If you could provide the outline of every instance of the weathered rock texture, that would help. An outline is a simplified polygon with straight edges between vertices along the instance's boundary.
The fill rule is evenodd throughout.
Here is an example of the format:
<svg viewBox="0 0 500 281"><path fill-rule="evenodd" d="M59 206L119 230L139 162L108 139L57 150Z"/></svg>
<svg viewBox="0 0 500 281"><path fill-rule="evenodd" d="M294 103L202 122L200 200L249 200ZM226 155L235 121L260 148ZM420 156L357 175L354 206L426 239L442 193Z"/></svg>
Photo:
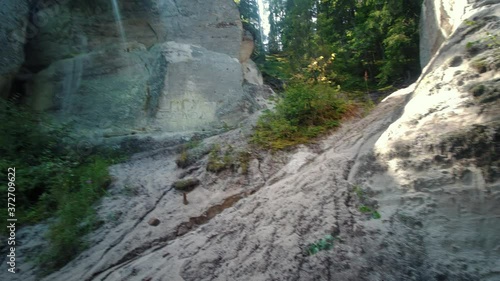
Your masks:
<svg viewBox="0 0 500 281"><path fill-rule="evenodd" d="M26 85L27 101L33 108L50 113L63 122L69 122L84 136L97 138L209 130L234 125L259 108L251 93L245 92L242 85L245 78L258 85L260 73L254 70L251 75L244 75L243 71L254 67L248 57L245 58L245 67L239 62L243 35L243 31L236 4L230 0L204 1L174 1L170 0L152 1L118 1L118 10L113 9L112 1L96 0L89 2L68 0L59 2L39 1L32 16L39 22L36 33L26 46L27 57L26 66L37 73Z"/></svg>
<svg viewBox="0 0 500 281"><path fill-rule="evenodd" d="M13 81L24 61L24 46L26 39L26 29L28 22L28 1L24 0L7 0L2 2L2 6L0 10L0 16L1 20L0 27L0 96L4 98L8 96Z"/></svg>
<svg viewBox="0 0 500 281"><path fill-rule="evenodd" d="M329 137L313 145L300 147L292 153L254 154L245 163L243 155L251 121L240 129L207 139L198 147L189 150L195 160L192 165L182 169L176 167L177 150L166 148L137 155L130 161L111 168L116 180L98 209L105 226L86 237L92 247L59 271L42 280L357 280L500 280L500 184L499 151L500 135L499 46L488 34L498 35L500 20L500 3L474 11L470 18L475 24L461 24L445 43L419 80L412 86L392 94L363 119L349 121ZM9 276L11 280L36 280L36 270L26 258L40 249L36 238L43 229L38 226L19 230L19 237L31 237L19 250L19 274ZM173 182L185 178L198 178L201 184L187 195L188 205L184 205L182 195L170 187ZM234 155L232 164L217 174L206 171L206 165L214 156ZM332 249L308 256L309 245L321 239L330 234L336 238ZM162 222L155 227L148 225L150 218L156 218ZM4 261L0 269L6 273Z"/></svg>
<svg viewBox="0 0 500 281"><path fill-rule="evenodd" d="M121 21L114 16L112 1L104 0L81 1L71 0L56 1L42 0L35 3L33 18L37 27L36 35L29 42L27 49L28 65L43 67L62 59L85 53L101 50L106 46L112 45L122 41L118 26L121 22L125 36L125 41L135 41L149 48L155 44L170 41L201 46L210 50L238 58L242 36L242 29L237 8L233 1L224 0L206 1L170 0L148 1L117 0Z"/></svg>
<svg viewBox="0 0 500 281"><path fill-rule="evenodd" d="M464 20L469 18L472 13L477 12L477 9L481 7L488 8L490 4L498 2L494 0L474 0L470 1L458 0L444 1L446 0L424 0L423 2L420 20L420 59L421 67L424 68L430 60L439 49L444 41L462 24Z"/></svg>

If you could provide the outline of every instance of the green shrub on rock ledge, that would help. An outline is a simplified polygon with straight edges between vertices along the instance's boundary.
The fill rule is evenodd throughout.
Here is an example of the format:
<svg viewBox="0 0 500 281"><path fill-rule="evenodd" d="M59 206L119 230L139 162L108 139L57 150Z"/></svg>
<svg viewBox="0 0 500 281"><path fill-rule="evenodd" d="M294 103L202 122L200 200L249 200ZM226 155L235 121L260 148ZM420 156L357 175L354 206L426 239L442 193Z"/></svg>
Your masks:
<svg viewBox="0 0 500 281"><path fill-rule="evenodd" d="M218 173L222 171L230 168L234 166L234 160L232 155L233 151L232 146L227 146L222 156L222 152L220 146L215 144L209 154L206 170L213 173Z"/></svg>
<svg viewBox="0 0 500 281"><path fill-rule="evenodd" d="M195 178L190 178L186 179L177 181L172 184L172 187L176 189L176 190L189 192L190 191L191 191L200 184L200 180L199 180Z"/></svg>
<svg viewBox="0 0 500 281"><path fill-rule="evenodd" d="M15 185L16 189L16 217L22 225L39 222L54 217L50 224L47 235L48 247L41 249L41 256L37 259L42 269L49 273L63 266L86 247L82 237L99 225L93 206L99 198L103 196L111 180L107 167L125 158L119 152L108 149L99 149L69 134L67 128L50 122L47 117L16 105L12 102L0 99L0 129L3 133L0 142L0 193L7 194L7 170L10 166L16 169ZM0 218L5 219L7 205L0 209Z"/></svg>
<svg viewBox="0 0 500 281"><path fill-rule="evenodd" d="M349 101L341 94L339 89L326 84L316 84L312 85L303 83L298 83L289 87L282 98L278 103L275 111L268 111L263 114L258 122L252 139L254 143L267 149L278 150L306 142L340 125L340 121L348 115L352 115L356 107L354 103Z"/></svg>

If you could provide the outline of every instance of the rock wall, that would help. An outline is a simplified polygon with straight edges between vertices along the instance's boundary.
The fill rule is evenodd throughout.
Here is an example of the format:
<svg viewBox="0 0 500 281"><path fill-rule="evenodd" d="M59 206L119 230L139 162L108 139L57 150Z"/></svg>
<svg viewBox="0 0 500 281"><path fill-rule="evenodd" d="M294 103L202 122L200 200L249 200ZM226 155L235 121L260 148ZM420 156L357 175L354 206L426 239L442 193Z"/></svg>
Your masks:
<svg viewBox="0 0 500 281"><path fill-rule="evenodd" d="M86 237L91 247L61 269L41 280L258 280L479 280L500 281L500 146L500 98L499 49L500 3L490 3L471 10L466 22L461 23L440 48L416 84L393 94L383 101L366 117L348 121L332 135L309 146L302 146L289 153L254 153L245 173L229 169L216 174L205 170L210 157L205 154L216 144L234 154L243 150L252 124L206 140L188 153L199 156L190 167L180 168L175 166L176 151L170 147L136 155L128 162L113 166L111 170L115 180L98 208L98 214L104 225ZM18 246L20 271L11 280L38 280L36 267L26 258L40 250L43 227L30 226L16 232L18 239L26 242ZM202 65L207 62L196 54L211 52L203 48L176 42L168 42L153 48L161 57L157 67L161 68L164 61L181 69L185 64ZM182 194L169 186L180 178L197 178L201 184L187 195L188 205L183 202ZM7 265L3 262L0 268L5 273ZM333 245L328 242L325 237L333 237Z"/></svg>
<svg viewBox="0 0 500 281"><path fill-rule="evenodd" d="M224 0L194 2L187 0L134 1L130 0L120 0L116 2L120 18L117 19L111 0L94 0L85 2L73 0L56 1L46 0L36 1L33 17L37 22L37 34L29 42L27 49L28 65L43 67L47 66L53 62L80 54L96 51L125 41L137 42L149 48L155 44L171 41L202 46L210 50L238 57L242 33L242 29L236 5L232 1ZM121 38L119 23L123 28L125 38Z"/></svg>
<svg viewBox="0 0 500 281"><path fill-rule="evenodd" d="M0 24L0 55L0 97L6 98L9 94L12 82L24 61L24 46L26 39L26 29L28 22L28 0L7 0L2 2L2 7L0 10L0 17L2 21Z"/></svg>
<svg viewBox="0 0 500 281"><path fill-rule="evenodd" d="M259 108L251 94L244 91L243 86L245 68L239 62L243 36L242 26L236 4L230 0L202 1L177 0L143 1L122 0L118 1L96 0L85 2L73 0L57 1L37 1L32 17L38 20L37 31L26 47L26 66L36 72L33 79L27 83L27 102L35 109L48 112L63 122L71 122L82 135L98 138L182 132L216 129L234 125Z"/></svg>
<svg viewBox="0 0 500 281"><path fill-rule="evenodd" d="M423 0L420 22L420 62L422 69L426 66L430 60L439 49L444 41L462 24L464 20L470 17L470 13L479 8L497 2L494 0L471 0L467 1L461 0L453 0L449 1L437 0Z"/></svg>

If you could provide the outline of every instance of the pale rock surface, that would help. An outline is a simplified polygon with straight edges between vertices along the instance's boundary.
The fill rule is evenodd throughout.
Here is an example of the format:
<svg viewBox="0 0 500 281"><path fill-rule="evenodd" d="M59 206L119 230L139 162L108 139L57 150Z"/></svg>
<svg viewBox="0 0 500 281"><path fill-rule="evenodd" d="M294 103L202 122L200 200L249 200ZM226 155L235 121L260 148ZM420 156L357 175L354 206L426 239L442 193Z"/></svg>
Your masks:
<svg viewBox="0 0 500 281"><path fill-rule="evenodd" d="M263 86L263 77L256 64L251 60L251 56L255 48L254 39L252 35L249 31L245 30L243 34L240 50L239 56L239 60L241 64L244 77L244 79L247 83Z"/></svg>
<svg viewBox="0 0 500 281"><path fill-rule="evenodd" d="M487 9L489 5L498 2L497 0L424 0L422 6L420 21L420 64L423 69L439 49L444 41L462 24L464 20L469 18L471 14L476 12L480 8Z"/></svg>
<svg viewBox="0 0 500 281"><path fill-rule="evenodd" d="M243 75L240 63L234 58L222 53L213 52L198 46L169 41L152 47L149 51L139 43L130 43L125 46L129 51L117 51L113 48L81 55L68 59L58 61L36 75L32 82L28 84L28 103L35 109L54 112L55 116L64 123L73 120L86 135L114 137L141 133L199 131L204 129L235 125L259 107L254 97L243 89Z"/></svg>
<svg viewBox="0 0 500 281"><path fill-rule="evenodd" d="M258 85L262 85L264 84L262 75L256 64L251 60L249 60L244 63L242 63L243 73L245 81L252 84Z"/></svg>
<svg viewBox="0 0 500 281"><path fill-rule="evenodd" d="M498 35L500 3L474 11L471 16L477 25L460 25L439 51L416 84L393 94L376 107L368 116L349 121L330 136L309 146L301 146L291 153L255 153L248 165L248 175L231 169L216 174L205 171L210 149L216 144L224 151L240 152L247 150L246 142L256 115L233 131L207 139L190 151L198 160L185 169L176 168L177 148L164 148L135 155L130 161L111 167L115 181L98 208L99 217L106 222L103 227L86 237L92 246L60 270L42 279L54 281L89 280L375 280L500 280L500 162L499 67L498 45L492 44L486 33ZM28 238L19 248L19 272L8 280L37 280L36 269L26 258L40 249L43 225L21 229L19 235ZM189 205L183 205L181 194L169 187L175 180L187 177L198 178L202 184L188 194ZM307 256L308 246L326 236L335 236L334 248ZM156 228L146 224L153 216L162 222ZM467 48L468 41L479 41L474 48ZM5 272L6 264L2 262L0 272ZM375 209L382 218L374 219Z"/></svg>
<svg viewBox="0 0 500 281"><path fill-rule="evenodd" d="M162 47L161 52L166 62L168 70L164 79L164 85L158 102L156 115L154 119L155 126L163 131L177 131L200 130L204 128L221 126L222 122L229 126L235 125L250 113L258 106L252 97L244 92L242 87L243 77L240 64L236 59L224 54L209 51L201 47L173 42L166 42Z"/></svg>
<svg viewBox="0 0 500 281"><path fill-rule="evenodd" d="M242 37L242 41L239 53L239 62L244 63L249 60L254 50L255 46L254 39L251 33L250 32L245 30Z"/></svg>
<svg viewBox="0 0 500 281"><path fill-rule="evenodd" d="M98 0L91 3L72 0L58 2L44 1L36 2L33 17L37 23L35 33L26 46L27 57L26 66L36 71L26 85L27 104L36 109L47 112L60 121L71 124L76 133L97 143L119 141L141 135L159 135L176 132L213 131L233 126L260 108L252 93L245 92L243 86L244 79L262 86L262 79L254 64L246 57L244 66L239 62L243 33L236 4L231 0L201 1L118 1L121 20L113 12L111 1ZM120 33L120 23L124 31L123 38Z"/></svg>
<svg viewBox="0 0 500 281"><path fill-rule="evenodd" d="M199 45L213 51L223 53L238 58L242 34L242 29L237 8L233 1L224 0L204 1L168 0L148 1L121 0L117 2L121 17L121 21L117 23L112 6L112 1L100 0L85 2L74 0L53 1L49 0L36 1L34 18L36 22L36 34L29 41L27 48L27 63L32 66L45 67L56 61L80 54L101 50L122 40L118 26L121 22L125 35L125 41L135 41L149 48L155 44L170 41L175 41L187 44Z"/></svg>

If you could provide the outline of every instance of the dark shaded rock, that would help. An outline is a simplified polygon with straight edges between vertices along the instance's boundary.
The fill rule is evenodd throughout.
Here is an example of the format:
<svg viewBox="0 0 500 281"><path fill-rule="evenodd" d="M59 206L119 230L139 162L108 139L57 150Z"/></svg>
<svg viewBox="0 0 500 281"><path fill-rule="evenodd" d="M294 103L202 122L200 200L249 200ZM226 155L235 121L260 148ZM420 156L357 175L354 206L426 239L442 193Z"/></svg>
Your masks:
<svg viewBox="0 0 500 281"><path fill-rule="evenodd" d="M158 218L152 217L154 218L149 219L148 224L152 226L158 226L160 224L160 220Z"/></svg>

